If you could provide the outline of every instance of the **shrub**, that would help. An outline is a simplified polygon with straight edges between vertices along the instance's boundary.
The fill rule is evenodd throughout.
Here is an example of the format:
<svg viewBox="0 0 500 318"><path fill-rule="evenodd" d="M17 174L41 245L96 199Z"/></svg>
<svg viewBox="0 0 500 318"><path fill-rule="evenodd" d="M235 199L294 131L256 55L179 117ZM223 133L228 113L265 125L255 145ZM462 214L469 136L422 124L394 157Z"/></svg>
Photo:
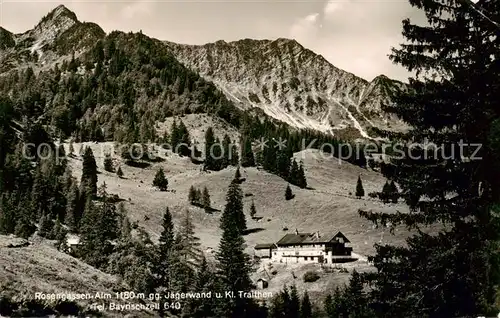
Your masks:
<svg viewBox="0 0 500 318"><path fill-rule="evenodd" d="M311 271L309 271L305 273L303 277L304 282L313 282L317 281L320 277L317 272Z"/></svg>

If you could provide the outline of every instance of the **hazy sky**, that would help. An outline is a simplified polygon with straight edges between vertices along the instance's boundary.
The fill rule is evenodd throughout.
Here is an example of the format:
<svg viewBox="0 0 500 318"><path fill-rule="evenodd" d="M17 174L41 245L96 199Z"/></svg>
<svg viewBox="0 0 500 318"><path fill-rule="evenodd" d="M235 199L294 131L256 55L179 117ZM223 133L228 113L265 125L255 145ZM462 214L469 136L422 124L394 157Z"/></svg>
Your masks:
<svg viewBox="0 0 500 318"><path fill-rule="evenodd" d="M425 19L422 13L408 4L408 0L360 0L280 1L276 0L260 1L223 1L203 0L191 1L147 0L125 1L110 0L52 1L0 0L1 14L0 25L11 32L20 33L32 28L42 17L59 4L63 4L76 13L80 21L96 22L107 32L114 30L129 31L141 31L145 34L159 39L188 44L201 44L221 39L229 41L245 38L272 39L280 37L293 38L306 47L323 56L336 66L369 80L380 74L406 81L408 74L405 69L398 65L393 65L387 56L391 47L396 46L403 41L401 34L401 21L407 17L422 24Z"/></svg>

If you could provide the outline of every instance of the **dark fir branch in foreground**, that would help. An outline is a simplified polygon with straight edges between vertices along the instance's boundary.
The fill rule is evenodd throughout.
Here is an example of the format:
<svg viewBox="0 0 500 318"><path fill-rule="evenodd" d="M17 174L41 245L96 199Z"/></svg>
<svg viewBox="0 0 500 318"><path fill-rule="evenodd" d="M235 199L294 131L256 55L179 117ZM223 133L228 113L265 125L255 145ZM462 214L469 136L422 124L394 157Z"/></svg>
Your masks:
<svg viewBox="0 0 500 318"><path fill-rule="evenodd" d="M339 312L361 317L359 303L367 303L362 312L381 317L452 317L495 316L499 313L496 298L499 285L499 243L500 145L500 111L498 105L500 74L498 30L460 1L411 0L411 4L425 11L431 26L416 26L406 19L403 23L403 34L410 44L405 44L393 50L391 60L422 76L410 80L410 90L396 94L394 106L387 108L412 126L413 130L399 136L404 141L422 143L426 140L444 147L448 151L462 140L467 144L481 144L480 160L465 160L457 154L453 157L426 157L416 158L416 152L400 160L391 160L391 169L386 170L386 177L398 184L403 198L412 212L390 214L360 211L362 216L380 225L403 226L417 231L407 240L408 247L376 244L376 255L371 259L378 271L362 276L368 290L362 293L363 302L354 303L342 301L354 286L352 282L346 291L338 291L328 298L327 307L331 317L337 317ZM479 1L478 6L483 7L495 18L500 17L500 3L496 1ZM437 225L438 233L428 234L425 230L428 225ZM475 148L466 149L465 156L471 156Z"/></svg>

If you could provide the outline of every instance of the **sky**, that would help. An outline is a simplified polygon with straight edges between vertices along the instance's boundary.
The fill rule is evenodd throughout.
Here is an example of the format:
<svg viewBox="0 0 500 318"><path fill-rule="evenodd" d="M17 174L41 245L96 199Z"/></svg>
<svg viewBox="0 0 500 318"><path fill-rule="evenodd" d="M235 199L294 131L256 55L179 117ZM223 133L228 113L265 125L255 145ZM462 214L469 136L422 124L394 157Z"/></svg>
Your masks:
<svg viewBox="0 0 500 318"><path fill-rule="evenodd" d="M391 62L388 57L392 48L404 42L402 35L402 19L409 18L417 24L425 24L425 17L421 11L410 6L407 0L289 0L245 1L185 0L181 1L161 0L131 0L127 1L109 0L50 1L40 0L0 0L0 26L14 33L22 33L34 27L42 17L59 4L63 4L75 13L81 21L98 23L107 33L114 30L139 32L141 29L144 34L158 39L187 44L202 44L219 40L232 41L245 38L262 39L293 38L307 48L322 56L335 66L355 74L369 81L381 74L406 82L410 74L402 67Z"/></svg>

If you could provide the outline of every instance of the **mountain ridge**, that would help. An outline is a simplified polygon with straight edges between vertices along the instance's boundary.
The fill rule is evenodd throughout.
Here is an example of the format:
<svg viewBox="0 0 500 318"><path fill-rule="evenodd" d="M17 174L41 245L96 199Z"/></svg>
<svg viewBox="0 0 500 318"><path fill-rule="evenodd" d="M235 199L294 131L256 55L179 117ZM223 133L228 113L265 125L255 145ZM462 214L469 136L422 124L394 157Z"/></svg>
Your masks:
<svg viewBox="0 0 500 318"><path fill-rule="evenodd" d="M275 40L264 40L244 39L230 42L218 41L200 45L187 45L164 41L178 59L207 79L215 83L226 95L242 109L261 108L270 116L299 128L310 128L324 132L333 133L350 128L357 129L360 137L370 138L368 130L372 127L386 129L404 125L394 117L382 111L382 104L391 104L393 92L406 86L403 82L393 80L382 74L376 77L370 82L333 65L322 56L305 47L293 39L279 38Z"/></svg>

